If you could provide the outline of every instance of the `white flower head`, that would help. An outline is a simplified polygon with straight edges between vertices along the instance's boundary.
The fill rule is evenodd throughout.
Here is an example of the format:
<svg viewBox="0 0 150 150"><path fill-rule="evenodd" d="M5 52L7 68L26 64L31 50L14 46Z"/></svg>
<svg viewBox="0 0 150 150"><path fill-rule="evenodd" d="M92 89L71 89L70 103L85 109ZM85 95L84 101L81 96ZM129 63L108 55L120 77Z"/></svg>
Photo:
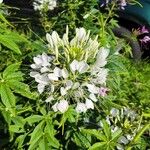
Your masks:
<svg viewBox="0 0 150 150"><path fill-rule="evenodd" d="M0 4L3 3L3 0L0 0Z"/></svg>
<svg viewBox="0 0 150 150"><path fill-rule="evenodd" d="M56 0L34 0L33 4L34 10L38 11L36 10L41 11L46 7L46 9L51 10L53 10L57 5L57 4Z"/></svg>

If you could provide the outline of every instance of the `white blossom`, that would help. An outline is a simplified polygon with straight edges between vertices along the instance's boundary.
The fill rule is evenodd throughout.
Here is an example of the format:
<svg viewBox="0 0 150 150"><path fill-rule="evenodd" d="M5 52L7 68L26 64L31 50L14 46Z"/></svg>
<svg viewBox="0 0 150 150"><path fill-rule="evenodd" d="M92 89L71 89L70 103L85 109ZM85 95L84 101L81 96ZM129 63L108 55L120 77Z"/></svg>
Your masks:
<svg viewBox="0 0 150 150"><path fill-rule="evenodd" d="M52 107L53 111L56 112L58 111L57 104L58 106L58 102L56 102Z"/></svg>
<svg viewBox="0 0 150 150"><path fill-rule="evenodd" d="M66 112L67 111L69 106L67 101L65 100L60 100L60 101L57 105L57 109L62 113Z"/></svg>
<svg viewBox="0 0 150 150"><path fill-rule="evenodd" d="M3 0L0 0L0 4L3 3Z"/></svg>

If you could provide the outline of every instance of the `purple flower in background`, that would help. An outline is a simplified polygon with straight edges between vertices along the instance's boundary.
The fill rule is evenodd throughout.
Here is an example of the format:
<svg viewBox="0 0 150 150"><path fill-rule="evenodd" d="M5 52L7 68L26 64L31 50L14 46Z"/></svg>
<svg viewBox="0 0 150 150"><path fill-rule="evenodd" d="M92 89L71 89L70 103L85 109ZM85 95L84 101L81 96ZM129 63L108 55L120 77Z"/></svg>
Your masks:
<svg viewBox="0 0 150 150"><path fill-rule="evenodd" d="M148 29L144 28L146 27L144 26L143 25L140 31L141 34L149 33Z"/></svg>
<svg viewBox="0 0 150 150"><path fill-rule="evenodd" d="M102 95L100 96L105 97L106 96L108 91L109 91L109 89L104 87L100 87L99 91L99 95Z"/></svg>
<svg viewBox="0 0 150 150"><path fill-rule="evenodd" d="M146 36L142 39L140 39L141 43L146 43L150 41L150 37L148 36Z"/></svg>

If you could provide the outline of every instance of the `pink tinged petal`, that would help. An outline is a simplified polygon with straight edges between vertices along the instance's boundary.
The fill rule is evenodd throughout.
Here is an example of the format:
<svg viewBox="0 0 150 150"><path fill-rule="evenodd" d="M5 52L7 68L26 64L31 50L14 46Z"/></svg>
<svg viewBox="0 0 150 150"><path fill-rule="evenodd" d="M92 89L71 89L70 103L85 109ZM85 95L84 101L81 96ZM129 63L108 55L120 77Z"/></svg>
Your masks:
<svg viewBox="0 0 150 150"><path fill-rule="evenodd" d="M107 88L101 87L99 90L99 95L102 95L100 96L104 97L108 94L106 93L110 90Z"/></svg>
<svg viewBox="0 0 150 150"><path fill-rule="evenodd" d="M67 89L63 87L61 87L60 90L61 95L63 96L67 94Z"/></svg>
<svg viewBox="0 0 150 150"><path fill-rule="evenodd" d="M149 33L148 29L144 28L146 27L144 25L141 30L141 34Z"/></svg>
<svg viewBox="0 0 150 150"><path fill-rule="evenodd" d="M53 81L58 81L58 77L53 73L49 73L51 74L48 74L48 78Z"/></svg>
<svg viewBox="0 0 150 150"><path fill-rule="evenodd" d="M62 100L58 103L57 108L61 113L63 113L67 111L69 106L67 101L66 100Z"/></svg>
<svg viewBox="0 0 150 150"><path fill-rule="evenodd" d="M89 109L94 109L94 105L92 101L88 99L87 98L85 104L88 110Z"/></svg>
<svg viewBox="0 0 150 150"><path fill-rule="evenodd" d="M142 43L146 43L150 41L150 37L149 36L145 36L144 38L140 40Z"/></svg>
<svg viewBox="0 0 150 150"><path fill-rule="evenodd" d="M43 84L38 84L37 89L38 87L38 91L40 94L43 93L44 89L45 89L45 85Z"/></svg>
<svg viewBox="0 0 150 150"><path fill-rule="evenodd" d="M56 102L52 107L53 111L56 112L58 111L57 104L58 106L58 102Z"/></svg>
<svg viewBox="0 0 150 150"><path fill-rule="evenodd" d="M81 112L85 113L87 110L87 108L85 104L83 103L78 102L76 108L75 109L77 113L83 113Z"/></svg>
<svg viewBox="0 0 150 150"><path fill-rule="evenodd" d="M95 95L96 94L90 94L89 97L92 101L97 102L98 100Z"/></svg>

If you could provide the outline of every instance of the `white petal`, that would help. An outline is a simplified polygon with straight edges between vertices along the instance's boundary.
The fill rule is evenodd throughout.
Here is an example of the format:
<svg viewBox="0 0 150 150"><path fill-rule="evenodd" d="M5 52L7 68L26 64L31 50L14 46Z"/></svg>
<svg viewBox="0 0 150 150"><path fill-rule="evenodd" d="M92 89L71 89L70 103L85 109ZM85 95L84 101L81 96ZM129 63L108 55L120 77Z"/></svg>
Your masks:
<svg viewBox="0 0 150 150"><path fill-rule="evenodd" d="M119 116L119 110L115 108L112 108L110 112L110 113L113 117L117 117L118 114Z"/></svg>
<svg viewBox="0 0 150 150"><path fill-rule="evenodd" d="M84 114L87 110L87 108L85 104L83 103L78 102L75 110L76 110L76 112L80 113L84 112Z"/></svg>
<svg viewBox="0 0 150 150"><path fill-rule="evenodd" d="M62 96L66 95L67 91L67 89L63 87L61 87L60 90L60 92Z"/></svg>
<svg viewBox="0 0 150 150"><path fill-rule="evenodd" d="M48 74L48 78L53 81L58 81L58 77L53 73L49 73L51 74Z"/></svg>
<svg viewBox="0 0 150 150"><path fill-rule="evenodd" d="M128 144L129 141L128 141L126 137L122 136L120 137L118 142L121 143L126 144L124 145Z"/></svg>
<svg viewBox="0 0 150 150"><path fill-rule="evenodd" d="M44 53L41 55L42 59L42 66L49 66L50 65L49 60L49 56L45 53Z"/></svg>
<svg viewBox="0 0 150 150"><path fill-rule="evenodd" d="M52 107L53 111L56 112L58 111L57 104L58 106L58 102L56 102Z"/></svg>
<svg viewBox="0 0 150 150"><path fill-rule="evenodd" d="M58 103L57 108L61 113L63 113L67 111L69 106L67 101L66 100L62 100Z"/></svg>
<svg viewBox="0 0 150 150"><path fill-rule="evenodd" d="M98 100L95 95L96 94L92 94L92 92L89 96L89 97L92 101L97 102Z"/></svg>
<svg viewBox="0 0 150 150"><path fill-rule="evenodd" d="M70 64L70 68L72 72L76 71L78 69L79 63L77 60L72 60L74 61Z"/></svg>
<svg viewBox="0 0 150 150"><path fill-rule="evenodd" d="M87 84L86 86L88 87L88 91L91 93L96 94L98 93L99 88L97 87L93 84Z"/></svg>
<svg viewBox="0 0 150 150"><path fill-rule="evenodd" d="M46 75L42 75L38 74L35 76L35 81L41 84L47 85L49 82L49 80Z"/></svg>
<svg viewBox="0 0 150 150"><path fill-rule="evenodd" d="M85 104L88 110L89 109L94 109L94 105L92 101L88 99L87 98Z"/></svg>
<svg viewBox="0 0 150 150"><path fill-rule="evenodd" d="M47 103L52 102L50 101L54 100L53 96L48 97L45 101Z"/></svg>
<svg viewBox="0 0 150 150"><path fill-rule="evenodd" d="M107 63L106 58L108 57L110 50L107 48L102 47L99 51L97 55L96 61L95 65L98 67L104 67Z"/></svg>
<svg viewBox="0 0 150 150"><path fill-rule="evenodd" d="M61 69L57 67L55 67L54 72L55 76L60 77L62 76Z"/></svg>
<svg viewBox="0 0 150 150"><path fill-rule="evenodd" d="M43 84L38 84L37 89L38 87L38 92L41 94L44 90L45 89L45 85Z"/></svg>
<svg viewBox="0 0 150 150"><path fill-rule="evenodd" d="M40 75L39 72L33 71L34 72L30 72L30 76L32 77L36 77L36 76Z"/></svg>
<svg viewBox="0 0 150 150"><path fill-rule="evenodd" d="M86 62L82 61L80 62L79 63L79 64L77 68L80 73L83 73L87 71L89 67L89 66Z"/></svg>
<svg viewBox="0 0 150 150"><path fill-rule="evenodd" d="M35 63L35 64L40 65L42 64L42 60L41 57L34 57L33 59Z"/></svg>
<svg viewBox="0 0 150 150"><path fill-rule="evenodd" d="M32 64L29 66L33 69L38 69L42 66L40 65Z"/></svg>
<svg viewBox="0 0 150 150"><path fill-rule="evenodd" d="M73 86L73 82L71 80L67 80L66 83L66 88L67 90L71 88Z"/></svg>
<svg viewBox="0 0 150 150"><path fill-rule="evenodd" d="M47 67L42 67L40 71L42 73L48 72L50 69Z"/></svg>
<svg viewBox="0 0 150 150"><path fill-rule="evenodd" d="M0 3L4 2L2 1L4 0L0 0Z"/></svg>
<svg viewBox="0 0 150 150"><path fill-rule="evenodd" d="M80 85L80 83L79 82L75 82L72 88L73 89L77 89Z"/></svg>
<svg viewBox="0 0 150 150"><path fill-rule="evenodd" d="M49 43L51 48L53 48L54 47L51 35L48 33L46 34L46 38Z"/></svg>
<svg viewBox="0 0 150 150"><path fill-rule="evenodd" d="M64 79L68 78L68 72L66 68L65 68L61 70L61 73Z"/></svg>

